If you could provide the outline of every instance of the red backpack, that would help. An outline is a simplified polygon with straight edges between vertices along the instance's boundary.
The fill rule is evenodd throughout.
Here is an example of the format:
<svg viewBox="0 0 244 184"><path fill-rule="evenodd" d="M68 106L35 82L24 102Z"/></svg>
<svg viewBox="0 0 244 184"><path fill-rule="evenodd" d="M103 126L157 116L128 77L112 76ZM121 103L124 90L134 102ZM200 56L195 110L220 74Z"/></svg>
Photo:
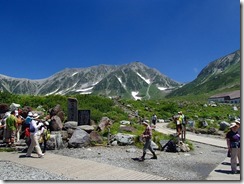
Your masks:
<svg viewBox="0 0 244 184"><path fill-rule="evenodd" d="M28 126L25 130L25 135L26 137L30 137L30 130Z"/></svg>

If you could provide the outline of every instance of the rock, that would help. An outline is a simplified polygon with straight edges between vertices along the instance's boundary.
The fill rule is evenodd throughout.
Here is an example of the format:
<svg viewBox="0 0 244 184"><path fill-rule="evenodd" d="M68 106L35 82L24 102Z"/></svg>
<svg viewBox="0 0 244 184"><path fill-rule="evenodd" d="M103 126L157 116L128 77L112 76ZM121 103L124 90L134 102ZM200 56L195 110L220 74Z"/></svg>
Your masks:
<svg viewBox="0 0 244 184"><path fill-rule="evenodd" d="M159 146L153 141L151 141L151 145L154 150L158 150L159 148Z"/></svg>
<svg viewBox="0 0 244 184"><path fill-rule="evenodd" d="M122 131L131 132L135 132L136 130L134 127L130 126L120 126L120 130Z"/></svg>
<svg viewBox="0 0 244 184"><path fill-rule="evenodd" d="M90 145L90 137L88 133L80 128L81 127L77 127L73 134L68 143L68 147L73 148L71 147L75 148L79 148L86 147Z"/></svg>
<svg viewBox="0 0 244 184"><path fill-rule="evenodd" d="M63 125L60 118L59 117L55 115L55 117L54 115L51 119L50 126L50 130L53 131L61 131L63 127Z"/></svg>
<svg viewBox="0 0 244 184"><path fill-rule="evenodd" d="M89 125L80 125L82 126L77 126L80 127L83 131L84 129L87 133L91 133L94 129L94 127Z"/></svg>
<svg viewBox="0 0 244 184"><path fill-rule="evenodd" d="M76 129L78 125L78 122L74 121L67 121L69 122L65 122L63 127L65 128L63 129L70 129L68 128L75 129Z"/></svg>
<svg viewBox="0 0 244 184"><path fill-rule="evenodd" d="M228 127L231 125L227 122L223 121L221 122L220 122L219 126L220 126L219 130L223 131Z"/></svg>
<svg viewBox="0 0 244 184"><path fill-rule="evenodd" d="M93 130L90 134L90 141L95 143L96 145L96 143L101 144L103 143L103 139L102 136L99 135L98 132L94 131Z"/></svg>
<svg viewBox="0 0 244 184"><path fill-rule="evenodd" d="M0 104L0 114L5 113L9 111L9 106L6 104Z"/></svg>
<svg viewBox="0 0 244 184"><path fill-rule="evenodd" d="M117 140L119 145L130 145L134 143L134 135L125 134L119 133L115 135L115 139Z"/></svg>
<svg viewBox="0 0 244 184"><path fill-rule="evenodd" d="M12 103L10 106L10 111L17 110L21 105L20 104Z"/></svg>
<svg viewBox="0 0 244 184"><path fill-rule="evenodd" d="M130 125L132 123L129 121L123 120L119 122L121 123L119 124L126 125Z"/></svg>
<svg viewBox="0 0 244 184"><path fill-rule="evenodd" d="M107 117L103 117L100 121L99 125L98 126L98 131L104 131L104 129L111 125L112 125L112 121Z"/></svg>

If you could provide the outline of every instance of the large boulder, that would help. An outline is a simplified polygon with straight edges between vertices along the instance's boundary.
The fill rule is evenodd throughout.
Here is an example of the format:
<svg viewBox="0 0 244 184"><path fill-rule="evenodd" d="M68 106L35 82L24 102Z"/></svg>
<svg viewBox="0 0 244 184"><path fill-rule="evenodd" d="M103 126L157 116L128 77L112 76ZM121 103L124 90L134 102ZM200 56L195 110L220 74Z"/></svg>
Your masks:
<svg viewBox="0 0 244 184"><path fill-rule="evenodd" d="M115 135L115 139L116 139L119 145L130 145L134 143L134 135L126 134L119 133Z"/></svg>
<svg viewBox="0 0 244 184"><path fill-rule="evenodd" d="M53 131L61 131L63 127L63 125L61 119L56 115L51 118L50 126L50 130Z"/></svg>
<svg viewBox="0 0 244 184"><path fill-rule="evenodd" d="M51 132L50 138L47 142L47 149L49 150L60 149L64 147L61 133L60 131L55 131Z"/></svg>
<svg viewBox="0 0 244 184"><path fill-rule="evenodd" d="M6 104L0 104L0 114L3 113L5 113L9 111L9 106Z"/></svg>
<svg viewBox="0 0 244 184"><path fill-rule="evenodd" d="M76 129L78 125L78 122L74 121L67 121L69 122L65 122L63 127L65 128L63 129L70 129L68 128L75 129Z"/></svg>
<svg viewBox="0 0 244 184"><path fill-rule="evenodd" d="M91 133L94 129L94 127L89 125L80 125L82 126L78 126L83 130L84 130L88 133Z"/></svg>
<svg viewBox="0 0 244 184"><path fill-rule="evenodd" d="M86 147L90 145L90 137L88 133L80 128L81 127L77 127L77 128L74 132L68 143L68 147L73 148L79 148Z"/></svg>

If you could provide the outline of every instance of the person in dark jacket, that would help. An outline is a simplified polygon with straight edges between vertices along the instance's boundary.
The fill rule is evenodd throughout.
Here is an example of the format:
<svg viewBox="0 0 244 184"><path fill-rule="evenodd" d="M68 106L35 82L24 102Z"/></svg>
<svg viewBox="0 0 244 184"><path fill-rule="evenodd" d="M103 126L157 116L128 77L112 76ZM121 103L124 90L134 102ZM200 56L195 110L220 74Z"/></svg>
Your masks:
<svg viewBox="0 0 244 184"><path fill-rule="evenodd" d="M231 123L230 128L231 129L227 132L226 136L228 151L230 152L231 172L234 174L238 173L237 172L237 158L238 160L240 165L240 133L239 135L238 130L239 126L235 123Z"/></svg>

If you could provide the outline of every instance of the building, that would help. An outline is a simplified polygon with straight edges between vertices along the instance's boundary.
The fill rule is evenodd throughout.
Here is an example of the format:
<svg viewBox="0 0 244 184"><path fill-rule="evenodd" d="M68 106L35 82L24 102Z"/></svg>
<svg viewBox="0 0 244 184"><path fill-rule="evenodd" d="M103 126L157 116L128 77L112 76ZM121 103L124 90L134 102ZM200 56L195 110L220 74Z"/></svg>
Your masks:
<svg viewBox="0 0 244 184"><path fill-rule="evenodd" d="M208 100L209 102L212 101L220 103L231 103L235 104L240 103L240 90L235 90L237 91L228 92L214 95L210 97L209 98Z"/></svg>

